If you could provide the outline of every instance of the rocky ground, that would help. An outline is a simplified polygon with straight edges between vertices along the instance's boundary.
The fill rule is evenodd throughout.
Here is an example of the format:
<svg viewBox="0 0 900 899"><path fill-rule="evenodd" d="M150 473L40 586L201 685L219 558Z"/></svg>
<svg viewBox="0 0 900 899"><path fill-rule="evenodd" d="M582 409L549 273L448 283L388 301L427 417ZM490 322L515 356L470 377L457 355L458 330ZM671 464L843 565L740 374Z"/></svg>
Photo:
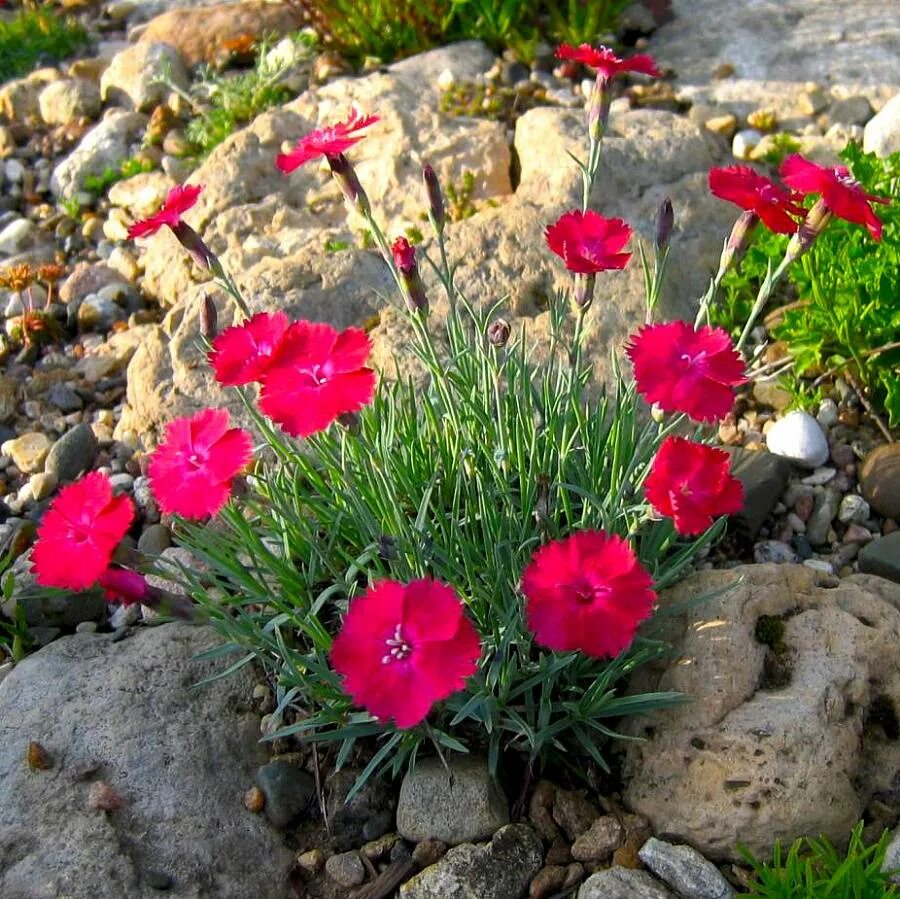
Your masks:
<svg viewBox="0 0 900 899"><path fill-rule="evenodd" d="M257 746L258 718L275 708L269 687L249 674L212 685L201 702L184 688L200 677L188 658L213 635L176 626L137 629L140 609L29 598L28 549L36 524L59 486L96 467L133 496L142 516L131 547L151 558L179 554L150 496L141 461L168 419L222 400L195 346L201 298L211 292L226 325L234 312L166 232L138 247L126 240L127 225L157 208L169 187L189 176L206 189L189 219L236 277L254 310L277 308L344 326L373 321L378 359L403 358L404 329L377 299L390 288L379 257L366 249L332 182L311 166L285 179L271 164L276 153L311 127L338 118L353 100L383 117L377 133L353 150L360 177L391 234L422 225L418 170L428 160L447 185L470 184L448 240L469 296L510 296L511 316L539 335L547 326L541 298L567 281L544 252L541 230L580 195L580 179L564 153L582 144L583 76L540 53L532 69L476 44L457 45L349 78L332 58L300 59L290 74L295 95L219 145L195 171L184 159L183 104L155 79L162 73L184 90L192 65L218 60L226 43L248 32L289 33L300 23L284 6L254 3L210 11L117 0L82 13L97 38L87 55L0 86L0 299L8 339L0 376L0 544L14 559L16 586L2 608L21 609L40 650L14 670L0 658L0 891L5 896L145 896L163 888L182 896L307 895L389 895L402 880L401 896L655 896L727 896L741 874L729 864L735 836L764 853L774 836L823 831L839 838L864 811L875 829L897 823L896 787L876 773L900 768L890 726L874 724L870 709L900 701L900 682L891 660L899 628L897 590L874 574L900 583L900 442L886 440L851 387L837 382L814 416L786 411L788 396L770 381L757 380L718 435L733 451L748 494L747 510L699 577L716 586L740 562L779 563L743 569L745 596L716 608L732 630L728 652L672 635L716 676L686 680L680 668L655 673L667 685L710 700L719 712L669 720L623 762L632 787L604 784L590 796L542 783L522 819L510 824L509 804L522 790L512 777L505 795L492 793L478 764L461 770L452 789L424 765L394 799L388 790L341 810L342 781L329 785L317 811L313 759L293 743L268 764ZM900 84L891 80L900 34L884 3L862 2L840 12L806 0L755 4L724 18L713 0L675 1L673 19L657 29L647 9L635 7L628 28L670 73L659 85L632 84L615 101L596 207L627 219L648 239L659 200L672 196L677 222L664 314L687 315L705 286L735 212L706 193L708 167L761 156L771 147L764 130L774 116L818 162L831 161L852 136L882 154L900 149ZM591 328L599 375L604 374L609 347L643 320L643 285L636 265L603 283ZM793 727L778 719L769 693L779 654L752 636L758 615L791 615ZM751 735L767 728L790 744L797 763L776 775ZM135 158L151 167L94 196L87 179ZM720 863L720 870L687 849L648 836L674 834ZM25 764L29 741L46 749L46 767ZM802 785L825 770L842 772L806 794ZM669 759L685 759L673 793ZM498 110L496 117L471 116L478 105ZM24 288L24 265L38 276Z"/></svg>

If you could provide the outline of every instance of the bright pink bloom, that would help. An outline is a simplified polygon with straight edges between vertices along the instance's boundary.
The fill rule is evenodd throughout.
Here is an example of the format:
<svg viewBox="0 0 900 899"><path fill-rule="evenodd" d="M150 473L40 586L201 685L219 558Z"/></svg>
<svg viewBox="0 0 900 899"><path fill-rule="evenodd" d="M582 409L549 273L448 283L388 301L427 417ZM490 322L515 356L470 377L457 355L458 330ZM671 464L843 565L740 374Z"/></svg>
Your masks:
<svg viewBox="0 0 900 899"><path fill-rule="evenodd" d="M244 385L261 379L271 363L273 355L282 337L289 327L289 317L281 310L274 313L258 313L241 325L229 327L216 337L208 357L211 365L214 369L217 381L224 386Z"/></svg>
<svg viewBox="0 0 900 899"><path fill-rule="evenodd" d="M249 433L239 428L229 428L228 410L207 408L188 418L176 419L167 426L165 438L152 454L149 471L152 490L161 510L167 514L175 514L192 519L200 519L218 512L230 496L233 478L247 465L252 455L252 439Z"/></svg>
<svg viewBox="0 0 900 899"><path fill-rule="evenodd" d="M479 634L465 615L462 603L451 586L427 578L404 584L390 580L380 581L351 603L340 633L333 643L331 660L335 670L343 676L345 689L354 701L382 721L393 718L398 728L410 728L425 719L435 702L444 699L463 687L466 679L476 671L480 650Z"/></svg>
<svg viewBox="0 0 900 899"><path fill-rule="evenodd" d="M660 446L644 485L645 495L657 513L674 519L674 526L680 534L689 535L701 533L711 526L716 516L739 513L743 507L743 488L741 482L730 474L730 457L727 452L677 436L669 436Z"/></svg>
<svg viewBox="0 0 900 899"><path fill-rule="evenodd" d="M609 535L601 530L578 532L564 539L549 543L537 550L523 574L522 589L527 599L526 610L528 624L540 644L557 651L579 650L587 655L599 658L618 655L630 645L640 622L649 616L656 598L652 588L652 578L641 565L629 544L617 535Z"/></svg>
<svg viewBox="0 0 900 899"><path fill-rule="evenodd" d="M735 165L730 167L710 169L708 179L709 189L717 197L735 204L741 209L755 213L771 231L784 234L794 234L800 225L796 218L804 218L807 210L794 202L792 194L747 166Z"/></svg>
<svg viewBox="0 0 900 899"><path fill-rule="evenodd" d="M729 336L723 329L705 326L697 330L682 320L641 327L625 350L632 362L638 390L648 402L658 404L663 411L685 413L693 419L700 422L719 420L730 411L734 402L734 387L746 382L743 359L735 349Z"/></svg>
<svg viewBox="0 0 900 899"><path fill-rule="evenodd" d="M606 218L590 209L586 212L574 211L563 214L554 224L547 227L545 233L547 244L552 251L562 258L568 270L582 274L592 274L610 269L623 269L632 255L620 252L631 236L632 230L625 221L615 218Z"/></svg>
<svg viewBox="0 0 900 899"><path fill-rule="evenodd" d="M92 472L73 484L66 486L53 501L43 518L32 553L32 568L38 583L44 586L81 590L92 586L107 568L114 550L128 530L134 515L134 503L126 496L114 496L112 484L107 476L98 472Z"/></svg>
<svg viewBox="0 0 900 899"><path fill-rule="evenodd" d="M110 568L101 574L98 580L100 586L104 591L104 597L107 601L114 602L119 601L127 605L146 602L151 591L145 577L134 571L118 568Z"/></svg>
<svg viewBox="0 0 900 899"><path fill-rule="evenodd" d="M181 222L181 216L194 206L203 189L203 185L177 185L170 190L162 206L157 213L133 224L128 231L128 238L131 239L153 235L163 227L167 226L174 230Z"/></svg>
<svg viewBox="0 0 900 899"><path fill-rule="evenodd" d="M404 273L409 273L416 269L417 265L415 248L409 242L406 237L398 237L391 246L391 249L394 261L400 271Z"/></svg>
<svg viewBox="0 0 900 899"><path fill-rule="evenodd" d="M865 226L875 240L882 240L882 222L875 214L870 203L888 204L889 200L867 194L845 166L822 167L794 153L783 161L780 170L781 177L787 185L804 194L819 193L828 208L837 216L847 221Z"/></svg>
<svg viewBox="0 0 900 899"><path fill-rule="evenodd" d="M276 164L280 171L287 174L292 172L309 161L322 156L337 157L363 139L364 135L355 133L379 121L378 115L362 116L358 108L352 107L348 120L329 127L319 128L301 138L289 154L279 154L276 158Z"/></svg>
<svg viewBox="0 0 900 899"><path fill-rule="evenodd" d="M645 74L654 77L660 77L661 73L652 57L646 54L635 55L627 59L620 58L609 48L602 46L595 48L585 42L576 48L564 43L557 49L556 54L559 59L579 62L598 71L607 81L624 72L633 72Z"/></svg>
<svg viewBox="0 0 900 899"><path fill-rule="evenodd" d="M358 411L373 399L376 380L375 372L364 365L371 351L371 343L365 332L355 327L339 332L330 325L302 320L291 325L282 337L270 367L264 377L259 404L263 412L293 436L306 437L327 427L341 415Z"/></svg>

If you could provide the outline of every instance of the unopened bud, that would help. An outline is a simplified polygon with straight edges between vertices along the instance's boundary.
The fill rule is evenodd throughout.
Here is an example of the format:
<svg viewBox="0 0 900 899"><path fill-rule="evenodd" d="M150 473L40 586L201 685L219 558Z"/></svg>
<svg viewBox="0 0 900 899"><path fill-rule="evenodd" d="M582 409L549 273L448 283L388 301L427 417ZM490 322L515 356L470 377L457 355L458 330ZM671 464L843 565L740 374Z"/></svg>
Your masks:
<svg viewBox="0 0 900 899"><path fill-rule="evenodd" d="M663 253L668 247L674 225L674 212L672 202L670 197L666 196L660 204L657 211L656 224L655 244L657 253Z"/></svg>
<svg viewBox="0 0 900 899"><path fill-rule="evenodd" d="M208 294L204 294L201 304L200 313L200 334L208 340L212 340L216 336L217 330L217 310L214 302Z"/></svg>
<svg viewBox="0 0 900 899"><path fill-rule="evenodd" d="M417 265L415 249L404 236L394 241L391 247L392 256L399 271L401 284L408 308L412 312L427 311L428 304L423 285Z"/></svg>
<svg viewBox="0 0 900 899"><path fill-rule="evenodd" d="M506 320L501 318L494 321L487 327L487 337L490 344L497 348L503 348L507 343L511 333L511 329L510 325Z"/></svg>
<svg viewBox="0 0 900 899"><path fill-rule="evenodd" d="M599 70L588 102L587 119L588 130L591 141L597 142L601 139L605 131L609 115L611 99L610 84L609 79Z"/></svg>
<svg viewBox="0 0 900 899"><path fill-rule="evenodd" d="M734 262L742 257L749 245L751 236L759 220L758 216L753 211L745 211L736 221L720 258L718 278L719 280L731 267Z"/></svg>
<svg viewBox="0 0 900 899"><path fill-rule="evenodd" d="M438 234L442 233L445 222L445 212L442 194L436 173L430 164L426 164L423 168L423 178L429 202L429 217L432 225Z"/></svg>
<svg viewBox="0 0 900 899"><path fill-rule="evenodd" d="M326 156L333 175L337 181L347 202L362 215L369 216L371 209L367 196L356 175L355 170L344 154Z"/></svg>
<svg viewBox="0 0 900 899"><path fill-rule="evenodd" d="M222 271L219 261L195 230L181 220L171 230L183 247L191 256L196 264L202 269L211 271L217 275Z"/></svg>
<svg viewBox="0 0 900 899"><path fill-rule="evenodd" d="M832 211L821 197L812 207L798 230L791 239L786 250L785 263L791 263L807 252L827 225L832 216Z"/></svg>
<svg viewBox="0 0 900 899"><path fill-rule="evenodd" d="M593 300L596 278L596 274L583 274L579 273L575 275L575 301L579 307L585 310L590 306Z"/></svg>

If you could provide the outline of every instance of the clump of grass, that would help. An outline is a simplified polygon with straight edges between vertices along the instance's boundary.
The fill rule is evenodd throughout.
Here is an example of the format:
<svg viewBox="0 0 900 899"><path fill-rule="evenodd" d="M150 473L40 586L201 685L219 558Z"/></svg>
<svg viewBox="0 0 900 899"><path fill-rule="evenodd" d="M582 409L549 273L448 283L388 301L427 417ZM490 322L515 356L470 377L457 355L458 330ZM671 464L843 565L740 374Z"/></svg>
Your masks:
<svg viewBox="0 0 900 899"><path fill-rule="evenodd" d="M70 56L87 44L88 36L85 30L73 20L61 17L46 6L29 5L6 20L0 19L0 83L28 73L44 59L60 60Z"/></svg>
<svg viewBox="0 0 900 899"><path fill-rule="evenodd" d="M108 167L99 175L86 177L84 181L84 189L99 196L105 193L110 186L120 181L125 180L138 174L148 172L153 169L153 165L149 160L135 157L124 160L117 168Z"/></svg>
<svg viewBox="0 0 900 899"><path fill-rule="evenodd" d="M781 844L776 842L771 863L761 861L745 848L739 846L738 850L753 870L748 895L768 899L876 899L900 895L900 889L890 881L892 871L882 871L891 833L886 830L878 842L867 847L863 838L863 822L859 822L852 831L846 853L842 854L825 838L800 838L791 845L785 857Z"/></svg>

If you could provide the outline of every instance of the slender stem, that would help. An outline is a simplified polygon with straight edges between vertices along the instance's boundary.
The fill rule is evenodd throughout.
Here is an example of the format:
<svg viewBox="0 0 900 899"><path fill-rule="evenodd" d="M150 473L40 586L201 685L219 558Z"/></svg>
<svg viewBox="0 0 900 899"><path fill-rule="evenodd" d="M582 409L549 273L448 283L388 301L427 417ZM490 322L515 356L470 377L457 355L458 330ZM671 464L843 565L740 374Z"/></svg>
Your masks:
<svg viewBox="0 0 900 899"><path fill-rule="evenodd" d="M770 265L753 307L737 342L736 347L739 351L746 342L752 330L759 315L772 295L775 286L792 261L787 255L773 273Z"/></svg>

